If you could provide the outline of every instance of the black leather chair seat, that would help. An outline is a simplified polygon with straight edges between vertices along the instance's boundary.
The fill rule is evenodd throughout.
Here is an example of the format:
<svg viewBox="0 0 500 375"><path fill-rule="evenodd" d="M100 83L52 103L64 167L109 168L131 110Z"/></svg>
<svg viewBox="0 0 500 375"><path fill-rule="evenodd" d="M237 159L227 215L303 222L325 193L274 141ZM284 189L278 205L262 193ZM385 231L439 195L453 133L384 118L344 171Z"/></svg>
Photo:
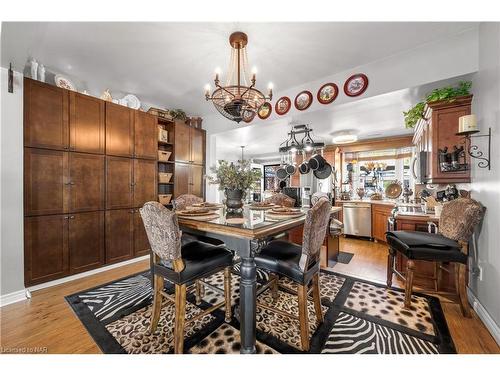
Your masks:
<svg viewBox="0 0 500 375"><path fill-rule="evenodd" d="M302 254L302 250L301 246L291 243L285 241L275 240L266 245L255 258L255 260L257 267L268 271L282 275L304 285L309 282L314 274L319 271L319 262L309 266L305 273L299 268L299 262Z"/></svg>
<svg viewBox="0 0 500 375"><path fill-rule="evenodd" d="M183 246L191 242L199 241L203 242L217 246L222 245L224 245L224 242L220 240L213 238L203 236L199 235L195 235L183 232L182 234L181 241L181 245Z"/></svg>
<svg viewBox="0 0 500 375"><path fill-rule="evenodd" d="M221 246L216 246L200 241L192 241L181 247L181 252L185 267L181 272L175 272L171 261L166 261L162 260L159 264L154 265L154 271L173 283L180 284L184 284L209 275L232 265L233 254L228 250Z"/></svg>
<svg viewBox="0 0 500 375"><path fill-rule="evenodd" d="M386 233L386 241L390 247L404 254L407 258L415 260L420 260L467 263L467 255L461 252L460 246L457 242L439 234L413 231L390 231Z"/></svg>

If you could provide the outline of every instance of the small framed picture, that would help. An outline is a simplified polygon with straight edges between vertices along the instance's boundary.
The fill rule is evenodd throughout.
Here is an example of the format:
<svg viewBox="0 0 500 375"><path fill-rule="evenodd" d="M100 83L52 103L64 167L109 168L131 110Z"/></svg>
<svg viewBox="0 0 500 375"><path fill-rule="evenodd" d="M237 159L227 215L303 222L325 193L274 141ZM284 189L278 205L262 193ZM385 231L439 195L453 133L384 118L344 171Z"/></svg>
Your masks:
<svg viewBox="0 0 500 375"><path fill-rule="evenodd" d="M243 121L246 123L250 123L254 118L256 114L254 111L249 110L245 110L243 114Z"/></svg>
<svg viewBox="0 0 500 375"><path fill-rule="evenodd" d="M302 111L308 108L312 103L313 97L311 92L306 90L305 90L301 92L295 97L295 106L298 110Z"/></svg>
<svg viewBox="0 0 500 375"><path fill-rule="evenodd" d="M359 73L352 76L348 78L344 84L344 92L347 96L351 97L355 97L360 95L364 93L368 86L368 77L364 74Z"/></svg>
<svg viewBox="0 0 500 375"><path fill-rule="evenodd" d="M338 94L338 86L334 83L327 83L320 87L320 88L317 93L317 100L322 104L329 104L331 103L337 98Z"/></svg>
<svg viewBox="0 0 500 375"><path fill-rule="evenodd" d="M288 97L284 96L284 97L279 98L275 105L275 112L279 115L283 115L287 113L290 109L291 107L291 101Z"/></svg>
<svg viewBox="0 0 500 375"><path fill-rule="evenodd" d="M258 116L260 119L264 119L268 118L271 115L272 111L272 105L268 102L263 103L258 110Z"/></svg>

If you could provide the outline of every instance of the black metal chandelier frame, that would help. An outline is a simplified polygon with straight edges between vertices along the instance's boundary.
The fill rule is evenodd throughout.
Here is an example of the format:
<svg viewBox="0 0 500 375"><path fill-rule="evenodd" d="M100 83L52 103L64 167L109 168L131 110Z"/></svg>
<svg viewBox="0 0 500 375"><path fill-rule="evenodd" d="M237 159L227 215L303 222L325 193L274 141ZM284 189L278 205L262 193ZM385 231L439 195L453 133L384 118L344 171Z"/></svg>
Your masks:
<svg viewBox="0 0 500 375"><path fill-rule="evenodd" d="M312 138L310 133L314 130L307 125L303 124L304 125L297 125L293 126L291 131L288 133L288 137L285 141L281 143L279 148L279 152L283 154L291 152L307 152L325 148L325 144L322 142L315 142ZM300 142L298 141L296 135L304 134Z"/></svg>

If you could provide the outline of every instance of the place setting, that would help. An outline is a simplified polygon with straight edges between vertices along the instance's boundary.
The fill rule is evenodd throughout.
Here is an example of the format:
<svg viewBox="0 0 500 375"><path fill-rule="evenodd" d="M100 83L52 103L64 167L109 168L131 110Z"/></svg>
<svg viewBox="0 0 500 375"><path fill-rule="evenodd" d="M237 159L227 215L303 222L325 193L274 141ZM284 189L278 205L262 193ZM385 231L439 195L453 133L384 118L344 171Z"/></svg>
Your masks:
<svg viewBox="0 0 500 375"><path fill-rule="evenodd" d="M216 213L212 209L204 207L198 207L191 206L187 208L182 210L177 210L176 213L179 218L188 219L200 220L205 221L209 221L217 219L220 215Z"/></svg>
<svg viewBox="0 0 500 375"><path fill-rule="evenodd" d="M296 218L297 218L302 216L306 214L299 208L281 207L277 206L279 207L274 207L270 209L270 210L266 212L266 217L267 219L278 220L282 220Z"/></svg>

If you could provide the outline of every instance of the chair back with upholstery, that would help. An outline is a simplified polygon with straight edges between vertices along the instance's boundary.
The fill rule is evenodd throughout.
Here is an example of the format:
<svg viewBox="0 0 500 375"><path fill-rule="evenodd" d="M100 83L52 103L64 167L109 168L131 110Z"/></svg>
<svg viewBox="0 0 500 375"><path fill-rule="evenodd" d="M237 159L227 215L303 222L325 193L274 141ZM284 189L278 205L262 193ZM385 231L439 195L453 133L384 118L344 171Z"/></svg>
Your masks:
<svg viewBox="0 0 500 375"><path fill-rule="evenodd" d="M203 203L203 198L190 194L182 194L173 201L173 206L175 210L183 210L190 206L194 204Z"/></svg>
<svg viewBox="0 0 500 375"><path fill-rule="evenodd" d="M167 260L176 260L181 258L181 235L176 214L166 208L158 202L152 201L144 204L144 206L139 210L143 221L146 232L152 251L162 259Z"/></svg>
<svg viewBox="0 0 500 375"><path fill-rule="evenodd" d="M292 198L282 193L277 193L272 196L266 199L265 200L264 202L268 203L272 203L278 205L286 207L294 207L295 205L295 199Z"/></svg>
<svg viewBox="0 0 500 375"><path fill-rule="evenodd" d="M473 234L475 228L483 218L485 210L481 204L475 200L468 198L459 198L446 203L443 207L439 222L439 230L442 235L453 240L460 242L468 242Z"/></svg>
<svg viewBox="0 0 500 375"><path fill-rule="evenodd" d="M327 199L329 202L329 198L327 193L321 192L317 192L313 194L311 198L311 205L313 206L321 199Z"/></svg>
<svg viewBox="0 0 500 375"><path fill-rule="evenodd" d="M319 199L317 203L307 212L306 218L304 223L302 247L302 255L300 259L299 266L303 271L307 270L308 266L319 261L320 255L320 250L325 238L327 227L330 219L331 211L331 205L328 199Z"/></svg>

